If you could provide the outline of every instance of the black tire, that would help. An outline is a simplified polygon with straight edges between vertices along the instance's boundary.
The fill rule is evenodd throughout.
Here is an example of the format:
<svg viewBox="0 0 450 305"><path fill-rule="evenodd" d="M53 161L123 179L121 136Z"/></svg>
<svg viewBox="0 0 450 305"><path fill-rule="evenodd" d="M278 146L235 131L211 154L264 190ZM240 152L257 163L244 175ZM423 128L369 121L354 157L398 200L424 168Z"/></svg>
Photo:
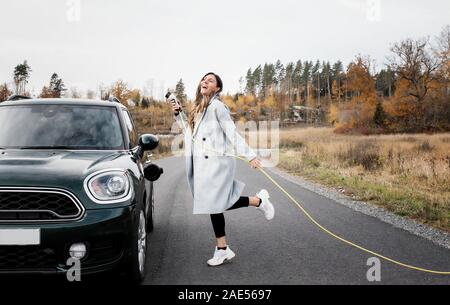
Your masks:
<svg viewBox="0 0 450 305"><path fill-rule="evenodd" d="M136 211L136 220L134 225L132 239L130 243L130 254L127 260L124 265L125 277L133 284L140 284L144 280L146 272L147 244L147 240L146 219L145 214L142 208ZM145 237L142 236L144 230Z"/></svg>

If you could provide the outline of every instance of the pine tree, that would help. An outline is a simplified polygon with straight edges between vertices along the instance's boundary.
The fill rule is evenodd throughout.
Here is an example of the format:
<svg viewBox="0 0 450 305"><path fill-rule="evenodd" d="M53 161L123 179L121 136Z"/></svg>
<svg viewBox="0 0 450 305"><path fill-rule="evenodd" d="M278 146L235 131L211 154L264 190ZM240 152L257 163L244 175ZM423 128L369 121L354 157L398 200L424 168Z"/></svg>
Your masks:
<svg viewBox="0 0 450 305"><path fill-rule="evenodd" d="M182 79L181 79L177 82L175 90L175 94L178 100L183 104L186 102L187 98L187 96L185 92L185 86Z"/></svg>
<svg viewBox="0 0 450 305"><path fill-rule="evenodd" d="M252 79L253 79L254 87L254 94L255 96L259 96L261 92L262 86L262 69L260 64L253 72Z"/></svg>
<svg viewBox="0 0 450 305"><path fill-rule="evenodd" d="M315 65L312 68L312 74L313 80L315 84L314 85L316 88L316 92L318 101L318 105L320 105L321 86L320 78L321 70L320 72L321 66L320 62L321 61L317 60Z"/></svg>
<svg viewBox="0 0 450 305"><path fill-rule="evenodd" d="M24 64L19 64L15 67L13 75L14 75L14 81L16 88L15 93L17 94L24 95L26 92L26 85L30 76L31 71L32 71L26 60L22 63Z"/></svg>
<svg viewBox="0 0 450 305"><path fill-rule="evenodd" d="M283 65L280 60L277 60L276 64L275 65L275 73L276 85L278 86L278 90L281 90L281 84L285 76L285 69Z"/></svg>
<svg viewBox="0 0 450 305"><path fill-rule="evenodd" d="M335 84L336 94L339 102L341 101L342 91L341 87L342 89L343 66L342 62L339 60L333 64L332 70L331 74L332 73L333 84Z"/></svg>
<svg viewBox="0 0 450 305"><path fill-rule="evenodd" d="M392 95L395 76L394 72L389 68L389 65L387 70L383 69L376 75L376 87L377 91L382 92L384 96L389 97L393 96Z"/></svg>
<svg viewBox="0 0 450 305"><path fill-rule="evenodd" d="M61 98L63 92L67 90L63 81L61 78L59 78L58 74L54 73L51 77L49 89L53 98Z"/></svg>
<svg viewBox="0 0 450 305"><path fill-rule="evenodd" d="M255 83L254 83L252 70L250 67L246 75L246 85L245 92L246 94L250 94L255 95Z"/></svg>
<svg viewBox="0 0 450 305"><path fill-rule="evenodd" d="M149 103L149 99L148 97L144 97L142 100L141 104L141 108L145 109L149 107L150 101Z"/></svg>
<svg viewBox="0 0 450 305"><path fill-rule="evenodd" d="M310 94L309 91L309 84L311 77L311 70L313 65L312 61L306 61L304 67L302 75L301 80L304 85L305 95L305 99L307 100Z"/></svg>
<svg viewBox="0 0 450 305"><path fill-rule="evenodd" d="M285 73L285 81L286 89L288 96L288 98L291 105L292 103L292 96L291 98L293 80L294 76L294 69L295 67L293 62L289 62L286 66Z"/></svg>
<svg viewBox="0 0 450 305"><path fill-rule="evenodd" d="M374 123L377 127L384 127L386 122L386 114L380 101L378 101L376 105L376 109L375 110L373 119Z"/></svg>
<svg viewBox="0 0 450 305"><path fill-rule="evenodd" d="M275 69L273 64L269 64L265 63L263 68L262 77L262 93L264 98L266 98L269 94L273 85L275 82Z"/></svg>
<svg viewBox="0 0 450 305"><path fill-rule="evenodd" d="M301 59L300 61L299 59L296 63L294 71L293 80L294 84L293 85L295 89L295 101L300 101L300 94L302 70L303 67Z"/></svg>

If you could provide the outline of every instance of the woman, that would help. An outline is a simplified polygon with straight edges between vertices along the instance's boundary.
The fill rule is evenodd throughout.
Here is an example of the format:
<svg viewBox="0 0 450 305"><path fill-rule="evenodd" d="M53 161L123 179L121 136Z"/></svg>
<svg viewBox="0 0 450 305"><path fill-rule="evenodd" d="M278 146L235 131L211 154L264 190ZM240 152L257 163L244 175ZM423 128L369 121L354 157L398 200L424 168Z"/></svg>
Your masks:
<svg viewBox="0 0 450 305"><path fill-rule="evenodd" d="M208 266L217 266L232 259L235 255L226 242L224 211L252 206L263 212L266 218L270 221L274 216L274 207L270 201L268 192L264 189L252 197L245 197L241 196L245 184L235 179L236 160L228 154L244 156L253 168L258 168L262 165L255 152L248 146L243 138L237 133L235 125L231 118L228 107L218 97L223 88L222 78L213 73L207 73L201 80L197 90L194 108L187 118L182 110L174 100L172 106L176 120L181 127L186 126L185 137L186 170L189 186L193 196L194 214L209 214L211 219L217 243L213 258L207 261Z"/></svg>

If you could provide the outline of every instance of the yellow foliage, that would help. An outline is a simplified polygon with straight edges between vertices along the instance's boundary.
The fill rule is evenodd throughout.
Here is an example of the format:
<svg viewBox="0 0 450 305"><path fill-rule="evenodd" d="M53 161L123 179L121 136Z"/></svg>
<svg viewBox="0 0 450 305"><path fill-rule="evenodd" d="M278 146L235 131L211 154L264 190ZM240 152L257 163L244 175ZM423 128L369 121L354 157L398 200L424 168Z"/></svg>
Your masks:
<svg viewBox="0 0 450 305"><path fill-rule="evenodd" d="M140 90L138 89L134 89L129 92L128 98L134 100L140 100L141 96Z"/></svg>
<svg viewBox="0 0 450 305"><path fill-rule="evenodd" d="M126 103L130 96L131 91L129 90L128 85L127 83L122 80L117 80L113 85L111 89L111 94L120 100L121 103L126 104Z"/></svg>
<svg viewBox="0 0 450 305"><path fill-rule="evenodd" d="M232 96L226 95L222 97L222 101L228 106L231 112L236 112L236 104L233 100Z"/></svg>
<svg viewBox="0 0 450 305"><path fill-rule="evenodd" d="M338 124L339 122L338 117L339 119L339 111L338 107L334 104L331 104L328 117L328 122L334 125Z"/></svg>
<svg viewBox="0 0 450 305"><path fill-rule="evenodd" d="M364 98L368 98L376 96L375 81L370 72L370 60L358 56L353 62L349 64L347 72L347 78L348 80L347 85L347 89L354 92L358 96Z"/></svg>
<svg viewBox="0 0 450 305"><path fill-rule="evenodd" d="M271 96L268 96L264 102L264 103L267 108L271 108L271 109L275 108L276 104L276 102L274 96L270 95Z"/></svg>

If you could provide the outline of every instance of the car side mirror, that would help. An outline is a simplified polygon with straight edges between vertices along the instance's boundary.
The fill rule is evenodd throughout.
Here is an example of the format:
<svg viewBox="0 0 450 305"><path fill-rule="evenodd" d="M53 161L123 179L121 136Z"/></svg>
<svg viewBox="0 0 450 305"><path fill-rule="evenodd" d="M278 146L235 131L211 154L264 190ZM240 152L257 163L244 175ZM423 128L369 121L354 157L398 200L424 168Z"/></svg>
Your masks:
<svg viewBox="0 0 450 305"><path fill-rule="evenodd" d="M155 181L159 179L159 178L163 172L163 168L160 167L155 164L151 163L149 164L147 164L144 169L144 176L147 180L151 181Z"/></svg>
<svg viewBox="0 0 450 305"><path fill-rule="evenodd" d="M149 151L155 149L159 144L159 142L158 137L152 134L144 134L140 136L139 141L139 145L142 151Z"/></svg>

